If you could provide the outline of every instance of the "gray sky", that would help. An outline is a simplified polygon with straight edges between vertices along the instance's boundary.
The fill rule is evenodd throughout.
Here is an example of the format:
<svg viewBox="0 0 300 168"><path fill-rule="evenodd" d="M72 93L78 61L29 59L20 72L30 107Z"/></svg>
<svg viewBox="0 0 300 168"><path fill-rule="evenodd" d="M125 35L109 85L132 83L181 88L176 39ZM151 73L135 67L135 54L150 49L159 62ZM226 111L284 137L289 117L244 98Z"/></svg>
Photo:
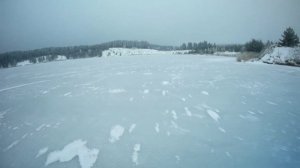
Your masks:
<svg viewBox="0 0 300 168"><path fill-rule="evenodd" d="M114 40L146 40L153 43L165 45L179 45L183 42L192 41L201 41L206 40L210 42L221 43L243 43L253 38L264 40L278 40L285 28L289 26L293 27L297 34L300 35L300 0L0 0L0 52L31 49L54 46L61 46L93 44Z"/></svg>

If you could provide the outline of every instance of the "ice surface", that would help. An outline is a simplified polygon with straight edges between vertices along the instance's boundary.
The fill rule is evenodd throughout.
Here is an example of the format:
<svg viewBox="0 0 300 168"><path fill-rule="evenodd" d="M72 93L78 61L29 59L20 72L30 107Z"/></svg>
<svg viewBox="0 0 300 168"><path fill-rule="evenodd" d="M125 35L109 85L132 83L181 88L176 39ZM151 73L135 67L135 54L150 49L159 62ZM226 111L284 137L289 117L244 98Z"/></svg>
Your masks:
<svg viewBox="0 0 300 168"><path fill-rule="evenodd" d="M44 81L39 81L28 83L18 85L9 87L7 88L0 89L0 93L1 92L9 90L18 88L30 85L38 84L41 83L49 81L47 80L42 80Z"/></svg>
<svg viewBox="0 0 300 168"><path fill-rule="evenodd" d="M123 134L125 130L124 127L123 127L119 125L115 125L114 128L113 126L110 132L110 137L109 141L112 143L115 143L113 142L118 141Z"/></svg>
<svg viewBox="0 0 300 168"><path fill-rule="evenodd" d="M281 167L298 168L300 164L300 115L299 106L300 92L299 88L300 78L300 69L295 67L261 64L237 63L235 58L210 56L154 54L155 55L137 55L69 60L4 69L0 69L0 168L20 168L24 167L37 168L44 167L48 159L48 168L100 167L125 167L144 167L148 168L161 167L169 168L178 167L198 168L239 167L248 168L259 167L268 168ZM134 150L135 144L140 144L140 150ZM144 95L144 90L150 91Z"/></svg>
<svg viewBox="0 0 300 168"><path fill-rule="evenodd" d="M48 165L58 161L61 162L67 162L71 160L75 157L77 156L78 157L81 168L92 168L97 159L99 151L98 149L90 149L86 147L86 141L83 141L79 139L72 142L67 145L61 150L55 151L50 153L47 158L45 165L48 166Z"/></svg>

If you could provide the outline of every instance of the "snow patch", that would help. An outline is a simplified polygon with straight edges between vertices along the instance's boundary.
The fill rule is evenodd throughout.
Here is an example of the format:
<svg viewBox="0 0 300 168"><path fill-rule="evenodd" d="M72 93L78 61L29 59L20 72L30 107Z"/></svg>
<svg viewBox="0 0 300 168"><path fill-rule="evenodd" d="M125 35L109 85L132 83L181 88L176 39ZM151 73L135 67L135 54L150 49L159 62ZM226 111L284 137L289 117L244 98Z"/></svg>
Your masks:
<svg viewBox="0 0 300 168"><path fill-rule="evenodd" d="M188 108L189 107L185 107L184 109L186 113L187 116L191 117L192 115L192 114Z"/></svg>
<svg viewBox="0 0 300 168"><path fill-rule="evenodd" d="M70 92L68 92L63 95L65 96L69 96L73 93Z"/></svg>
<svg viewBox="0 0 300 168"><path fill-rule="evenodd" d="M147 90L146 88L143 92L144 94L148 94L149 92L148 88Z"/></svg>
<svg viewBox="0 0 300 168"><path fill-rule="evenodd" d="M114 128L113 126L110 132L110 137L109 141L112 143L113 143L119 140L120 138L123 134L125 130L124 127L123 127L119 125L115 125Z"/></svg>
<svg viewBox="0 0 300 168"><path fill-rule="evenodd" d="M65 146L62 150L58 150L50 153L47 158L47 160L45 164L47 166L52 163L59 161L60 162L66 162L71 160L75 157L78 156L79 161L81 168L90 168L93 166L97 159L99 151L98 149L90 149L86 147L86 141L83 141L80 139L72 142Z"/></svg>
<svg viewBox="0 0 300 168"><path fill-rule="evenodd" d="M4 110L6 111L0 112L0 119L3 119L6 114L8 110Z"/></svg>
<svg viewBox="0 0 300 168"><path fill-rule="evenodd" d="M127 91L124 89L110 89L108 92L112 94L114 94L123 93Z"/></svg>
<svg viewBox="0 0 300 168"><path fill-rule="evenodd" d="M217 122L219 122L217 121L221 118L220 117L217 113L213 111L208 109L206 112L208 113L211 118Z"/></svg>
<svg viewBox="0 0 300 168"><path fill-rule="evenodd" d="M67 57L63 55L57 55L57 58L54 60L59 61L67 60Z"/></svg>
<svg viewBox="0 0 300 168"><path fill-rule="evenodd" d="M273 102L269 101L266 101L267 104L268 102L268 104L276 106L277 104Z"/></svg>
<svg viewBox="0 0 300 168"><path fill-rule="evenodd" d="M19 140L17 140L13 142L2 151L7 151L14 147L15 146L19 143Z"/></svg>
<svg viewBox="0 0 300 168"><path fill-rule="evenodd" d="M169 85L171 83L168 81L164 81L163 80L162 85Z"/></svg>
<svg viewBox="0 0 300 168"><path fill-rule="evenodd" d="M24 60L26 61L19 62L15 65L17 66L23 66L33 64L28 60Z"/></svg>
<svg viewBox="0 0 300 168"><path fill-rule="evenodd" d="M176 120L178 119L177 114L174 110L171 111L173 119Z"/></svg>
<svg viewBox="0 0 300 168"><path fill-rule="evenodd" d="M43 155L48 151L48 147L46 147L41 149L40 149L35 158L37 158Z"/></svg>
<svg viewBox="0 0 300 168"><path fill-rule="evenodd" d="M159 124L157 122L155 125L155 130L158 134L160 130L159 128Z"/></svg>
<svg viewBox="0 0 300 168"><path fill-rule="evenodd" d="M226 130L224 128L220 127L217 128L221 131L221 132L226 133Z"/></svg>
<svg viewBox="0 0 300 168"><path fill-rule="evenodd" d="M45 124L41 124L40 126L36 128L36 131L39 131L47 125Z"/></svg>
<svg viewBox="0 0 300 168"><path fill-rule="evenodd" d="M240 52L226 51L224 52L215 52L214 55L221 56L238 56L236 55L240 54Z"/></svg>
<svg viewBox="0 0 300 168"><path fill-rule="evenodd" d="M138 156L139 152L141 149L141 145L139 144L135 144L133 150L132 158L132 162L136 165L140 164L139 163L138 160Z"/></svg>
<svg viewBox="0 0 300 168"><path fill-rule="evenodd" d="M208 95L210 94L206 91L205 91L200 92L204 95Z"/></svg>
<svg viewBox="0 0 300 168"><path fill-rule="evenodd" d="M130 133L132 133L136 126L136 124L131 124L131 125L128 131Z"/></svg>

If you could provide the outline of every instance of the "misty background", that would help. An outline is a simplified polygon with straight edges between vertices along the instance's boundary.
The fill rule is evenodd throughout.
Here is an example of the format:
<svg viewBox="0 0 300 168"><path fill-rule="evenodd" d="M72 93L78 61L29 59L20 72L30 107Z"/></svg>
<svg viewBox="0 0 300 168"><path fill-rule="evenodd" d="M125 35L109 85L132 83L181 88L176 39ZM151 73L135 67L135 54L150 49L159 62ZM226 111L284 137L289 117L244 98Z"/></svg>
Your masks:
<svg viewBox="0 0 300 168"><path fill-rule="evenodd" d="M180 45L182 42L206 40L212 42L221 44L236 43L244 43L252 38L257 38L265 41L268 40L277 41L280 37L284 29L289 26L293 27L296 33L300 34L300 0L113 0L91 0L87 1L83 0L0 0L0 53L15 50L24 50L55 46L56 47L63 46L96 44L108 41L121 39L128 40L146 40L152 43L164 45Z"/></svg>

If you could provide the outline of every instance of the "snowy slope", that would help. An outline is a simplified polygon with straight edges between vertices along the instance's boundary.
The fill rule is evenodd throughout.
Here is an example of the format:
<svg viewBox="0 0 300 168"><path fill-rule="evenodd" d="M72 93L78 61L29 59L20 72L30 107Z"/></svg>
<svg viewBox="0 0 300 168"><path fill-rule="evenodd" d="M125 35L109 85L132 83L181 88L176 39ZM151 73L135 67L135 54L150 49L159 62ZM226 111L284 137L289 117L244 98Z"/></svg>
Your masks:
<svg viewBox="0 0 300 168"><path fill-rule="evenodd" d="M272 47L266 51L261 59L261 61L265 63L276 64L296 65L300 65L300 48L282 47Z"/></svg>
<svg viewBox="0 0 300 168"><path fill-rule="evenodd" d="M130 168L134 167L149 168L197 168L201 167L210 168L270 168L279 167L298 168L300 164L300 108L299 104L300 94L299 86L300 80L300 71L299 67L281 66L271 66L264 64L240 64L230 57L190 55L185 56L162 54L155 54L150 57L146 55L81 59L69 61L62 61L0 70L0 168Z"/></svg>
<svg viewBox="0 0 300 168"><path fill-rule="evenodd" d="M150 55L167 54L186 54L190 51L189 50L185 50L167 51L160 51L152 49L147 49L125 48L110 48L110 49L103 51L102 54L103 57L112 56L122 56L139 55Z"/></svg>

